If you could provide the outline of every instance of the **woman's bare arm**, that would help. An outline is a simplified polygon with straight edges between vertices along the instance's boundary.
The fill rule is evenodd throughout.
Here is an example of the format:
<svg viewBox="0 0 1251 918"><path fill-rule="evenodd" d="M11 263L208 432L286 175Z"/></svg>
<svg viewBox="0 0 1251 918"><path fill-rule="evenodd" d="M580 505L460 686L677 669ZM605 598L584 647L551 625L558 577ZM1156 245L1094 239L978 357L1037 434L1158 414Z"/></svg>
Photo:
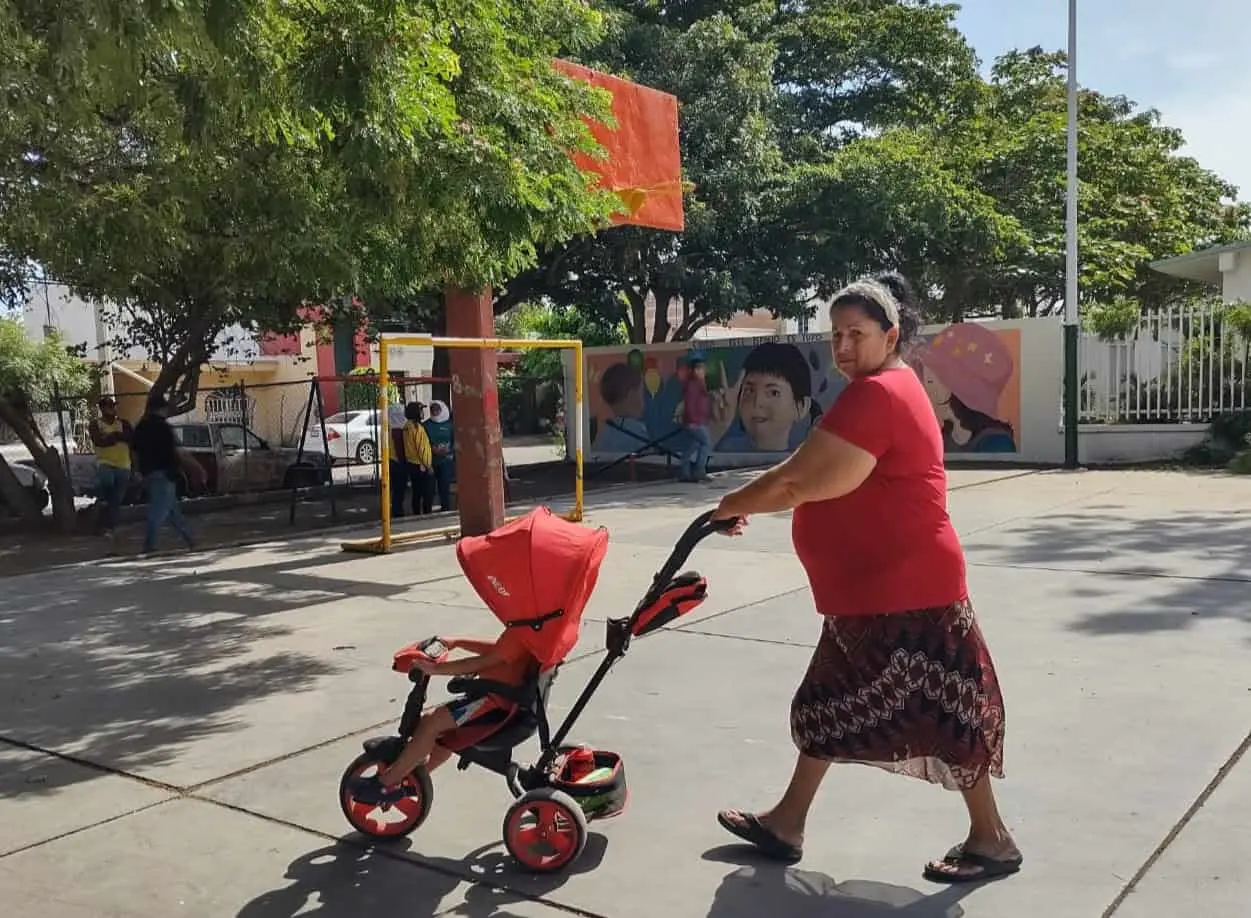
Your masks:
<svg viewBox="0 0 1251 918"><path fill-rule="evenodd" d="M449 660L437 663L426 670L430 675L445 676L454 676L473 675L500 663L504 662L504 658L492 648L486 652L454 660Z"/></svg>
<svg viewBox="0 0 1251 918"><path fill-rule="evenodd" d="M443 644L450 650L462 650L481 655L489 653L495 648L495 641L466 637L439 637Z"/></svg>
<svg viewBox="0 0 1251 918"><path fill-rule="evenodd" d="M842 438L817 427L792 455L743 487L726 495L719 508L718 517L747 516L758 513L782 512L805 503L836 498L855 491L871 474L878 460L870 453Z"/></svg>

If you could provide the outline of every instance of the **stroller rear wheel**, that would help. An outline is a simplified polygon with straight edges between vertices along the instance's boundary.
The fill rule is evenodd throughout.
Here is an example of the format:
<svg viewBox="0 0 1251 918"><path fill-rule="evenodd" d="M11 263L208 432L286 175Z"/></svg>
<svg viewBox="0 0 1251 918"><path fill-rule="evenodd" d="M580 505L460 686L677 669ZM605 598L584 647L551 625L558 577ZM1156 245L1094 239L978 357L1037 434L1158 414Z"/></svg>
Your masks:
<svg viewBox="0 0 1251 918"><path fill-rule="evenodd" d="M503 836L507 850L526 869L538 873L554 873L564 869L580 856L587 844L588 828L585 815L573 798L565 792L548 787L527 791L510 807L504 819Z"/></svg>
<svg viewBox="0 0 1251 918"><path fill-rule="evenodd" d="M376 775L390 764L375 754L366 752L356 758L346 769L341 779L339 793L341 809L351 826L363 835L379 839L393 839L409 835L423 824L428 815L433 799L433 785L424 765L420 767L402 783L411 794L390 805L377 805L358 801L352 795L349 784L355 778Z"/></svg>

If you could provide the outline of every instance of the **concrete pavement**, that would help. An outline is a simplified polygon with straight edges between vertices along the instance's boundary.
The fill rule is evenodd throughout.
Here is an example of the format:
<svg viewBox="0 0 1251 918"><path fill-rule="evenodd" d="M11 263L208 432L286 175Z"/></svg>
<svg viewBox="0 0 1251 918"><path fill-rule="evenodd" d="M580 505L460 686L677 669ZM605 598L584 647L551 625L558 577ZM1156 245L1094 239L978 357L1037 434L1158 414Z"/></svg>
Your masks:
<svg viewBox="0 0 1251 918"><path fill-rule="evenodd" d="M999 667L1008 705L1007 779L998 789L1027 861L1022 875L981 889L946 890L919 879L921 865L961 838L959 799L939 789L862 767L834 771L814 812L803 865L786 871L750 858L715 825L717 808L767 805L785 784L793 757L785 714L819 629L783 518L757 518L744 539L707 541L690 562L710 578L712 597L677 627L636 643L588 708L574 738L623 753L633 796L624 817L596 826L584 857L567 876L537 880L512 868L498 840L509 797L500 779L479 770L439 772L432 817L406 845L371 853L356 845L334 799L338 777L366 736L389 730L408 686L388 668L395 647L439 631L492 633L496 624L462 580L448 544L378 558L342 555L333 534L187 558L122 561L6 579L0 598L0 902L6 915L54 918L283 918L300 915L346 918L382 908L416 918L553 918L558 915L837 918L888 915L931 918L1241 916L1251 895L1251 760L1241 758L1251 722L1251 480L1154 472L1025 473L953 472L951 505L968 550L974 599ZM563 669L553 696L554 714L573 700L598 660L604 618L630 608L686 523L735 478L705 486L658 485L589 497L590 522L610 528L611 546L574 660Z"/></svg>

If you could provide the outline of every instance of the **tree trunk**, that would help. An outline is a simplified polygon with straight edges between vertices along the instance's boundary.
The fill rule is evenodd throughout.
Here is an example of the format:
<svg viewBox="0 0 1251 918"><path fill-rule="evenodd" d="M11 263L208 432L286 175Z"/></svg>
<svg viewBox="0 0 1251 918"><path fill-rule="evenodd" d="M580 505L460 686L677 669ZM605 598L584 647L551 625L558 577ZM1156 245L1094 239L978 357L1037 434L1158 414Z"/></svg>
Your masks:
<svg viewBox="0 0 1251 918"><path fill-rule="evenodd" d="M669 312L674 296L673 292L662 288L656 288L652 290L655 307L653 327L650 339L651 343L663 343L669 341L669 334L672 328L669 317Z"/></svg>
<svg viewBox="0 0 1251 918"><path fill-rule="evenodd" d="M695 308L694 304L687 300L683 300L683 321L674 332L672 336L672 341L690 341L698 331L712 322L712 317L703 314Z"/></svg>
<svg viewBox="0 0 1251 918"><path fill-rule="evenodd" d="M59 530L67 534L73 531L76 521L72 484L60 457L56 451L47 447L31 418L24 412L18 411L8 399L0 397L0 419L15 431L32 456L37 466L48 479L48 487L54 520ZM11 506L17 508L30 504L30 495L26 494L6 464L0 474L0 492ZM9 483L22 491L21 499L15 504L8 489ZM37 508L32 516L39 519L42 514ZM26 518L27 514L19 510L20 515Z"/></svg>
<svg viewBox="0 0 1251 918"><path fill-rule="evenodd" d="M163 361L161 370L150 391L150 395L166 395L169 404L168 413L171 417L187 413L195 408L201 367L209 358L209 345L220 329L222 310L220 306L197 303L191 311L195 317L188 323L183 341L176 350Z"/></svg>
<svg viewBox="0 0 1251 918"><path fill-rule="evenodd" d="M631 344L648 344L648 329L646 319L646 293L632 288L626 288L625 293L630 308L628 325Z"/></svg>

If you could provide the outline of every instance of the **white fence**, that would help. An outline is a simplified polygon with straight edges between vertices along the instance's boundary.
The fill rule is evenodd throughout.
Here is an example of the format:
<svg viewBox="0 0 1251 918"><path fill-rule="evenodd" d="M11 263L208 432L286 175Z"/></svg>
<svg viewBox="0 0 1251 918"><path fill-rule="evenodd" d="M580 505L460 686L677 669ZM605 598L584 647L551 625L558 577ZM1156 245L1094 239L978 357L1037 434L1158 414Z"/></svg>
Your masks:
<svg viewBox="0 0 1251 918"><path fill-rule="evenodd" d="M1250 341L1235 330L1218 303L1206 302L1141 315L1133 332L1109 341L1083 331L1079 351L1081 379L1081 421L1088 424L1160 424L1207 423L1220 414L1248 409L1248 370Z"/></svg>
<svg viewBox="0 0 1251 918"><path fill-rule="evenodd" d="M206 423L250 425L254 423L256 410L256 401L254 397L240 395L237 391L213 393L203 396L201 410L193 414L201 419Z"/></svg>

